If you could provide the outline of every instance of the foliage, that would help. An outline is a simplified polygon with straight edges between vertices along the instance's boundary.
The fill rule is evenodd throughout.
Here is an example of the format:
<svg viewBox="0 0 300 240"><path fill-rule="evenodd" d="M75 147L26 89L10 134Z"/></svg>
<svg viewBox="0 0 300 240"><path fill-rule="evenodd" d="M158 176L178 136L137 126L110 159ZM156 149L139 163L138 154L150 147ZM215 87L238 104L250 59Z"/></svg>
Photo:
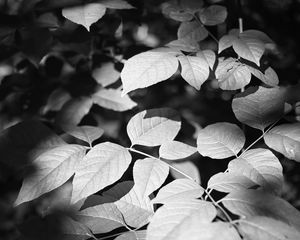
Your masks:
<svg viewBox="0 0 300 240"><path fill-rule="evenodd" d="M262 58L276 50L276 44L263 32L256 30L243 30L241 23L238 29L231 29L218 40L210 30L224 25L228 14L226 6L195 1L173 1L162 4L162 12L167 19L178 22L177 38L158 46L154 37L142 38L144 28L140 27L135 37L150 47L128 57L117 52L119 47L126 46L126 18L120 21L120 10L131 11L135 7L123 0L93 1L83 4L79 1L52 1L33 0L28 10L21 8L25 5L11 4L11 15L15 11L30 15L35 8L41 13L34 15L34 26L17 26L7 30L1 41L9 41L12 33L22 44L11 60L21 59L18 72L13 72L6 65L1 85L11 90L13 80L19 84L20 92L9 91L4 106L9 107L10 101L21 101L27 99L22 109L30 109L25 115L11 117L4 125L0 138L1 163L20 178L22 185L14 202L15 209L38 206L38 211L22 221L18 227L21 239L115 239L158 240L173 239L205 240L212 239L300 239L300 212L282 196L284 181L282 158L300 162L300 124L294 119L287 118L299 99L295 95L296 88L280 86L277 74ZM231 121L215 121L202 127L182 112L169 107L142 106L138 98L148 97L144 92L162 83L172 90L173 81L180 81L180 87L196 94L209 84L215 92L227 93L232 103L231 110L236 119ZM201 182L201 171L194 165L193 158L228 162L227 170L210 175L205 183ZM20 76L35 70L36 66L42 68L44 82L29 79L25 82L20 82ZM113 120L102 120L114 112L125 112L114 116L123 117L124 126L115 125ZM84 44L67 42L75 36L84 38ZM191 127L193 132L182 138L184 127ZM36 39L34 34L40 34L38 47L30 48ZM119 134L118 128L126 129L127 134ZM209 39L215 41L214 45L204 44ZM254 131L257 136L254 140L249 131ZM29 91L33 98L23 98ZM135 115L130 110L139 108ZM105 40L99 39L97 33Z"/></svg>

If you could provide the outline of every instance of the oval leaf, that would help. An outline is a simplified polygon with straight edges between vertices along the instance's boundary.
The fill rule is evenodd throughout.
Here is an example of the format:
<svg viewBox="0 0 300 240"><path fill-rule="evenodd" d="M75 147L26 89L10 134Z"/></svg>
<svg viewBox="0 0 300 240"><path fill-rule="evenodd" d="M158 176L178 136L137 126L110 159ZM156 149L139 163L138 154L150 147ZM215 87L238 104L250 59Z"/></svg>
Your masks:
<svg viewBox="0 0 300 240"><path fill-rule="evenodd" d="M197 42L205 39L208 35L208 33L204 26L203 26L196 21L192 21L188 22L185 22L181 23L178 29L177 35L178 37L178 39L183 39L188 42L191 41L195 41Z"/></svg>
<svg viewBox="0 0 300 240"><path fill-rule="evenodd" d="M177 141L171 141L162 144L159 150L159 155L162 159L163 158L170 160L173 160L182 159L190 156L196 152L197 150L196 148L181 142Z"/></svg>
<svg viewBox="0 0 300 240"><path fill-rule="evenodd" d="M114 64L113 62L108 62L101 65L101 67L97 68L95 68L92 72L92 77L100 84L104 87L106 87L111 84L115 82L119 79L120 75L120 72L115 69Z"/></svg>
<svg viewBox="0 0 300 240"><path fill-rule="evenodd" d="M78 127L77 127L70 129L67 130L67 133L79 139L88 143L91 145L93 141L99 138L103 135L104 131L100 128L99 127L87 126L80 126Z"/></svg>
<svg viewBox="0 0 300 240"><path fill-rule="evenodd" d="M200 184L201 183L201 179L199 170L195 164L193 162L189 161L185 161L175 162L174 161L169 163L173 168L170 169L170 172L173 178L178 179L186 178L185 174L186 175L190 177L189 178L193 179L196 183ZM173 169L176 168L177 170ZM184 173L185 175L181 174ZM178 170L180 171L177 171ZM183 173L180 173L181 172Z"/></svg>
<svg viewBox="0 0 300 240"><path fill-rule="evenodd" d="M210 26L217 25L224 22L227 17L227 11L225 7L217 5L212 5L202 11L199 15L201 22L205 25Z"/></svg>

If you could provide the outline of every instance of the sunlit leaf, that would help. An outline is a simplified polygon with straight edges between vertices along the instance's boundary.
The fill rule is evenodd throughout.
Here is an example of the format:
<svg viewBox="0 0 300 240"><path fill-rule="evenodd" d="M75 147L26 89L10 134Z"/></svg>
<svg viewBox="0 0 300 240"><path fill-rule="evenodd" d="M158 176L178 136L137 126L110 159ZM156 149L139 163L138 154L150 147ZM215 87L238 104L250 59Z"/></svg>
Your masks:
<svg viewBox="0 0 300 240"><path fill-rule="evenodd" d="M73 181L73 185L72 204L92 194L117 181L121 177L128 167L131 161L131 156L127 149L119 145L108 142L104 142L106 143L101 143L93 147L87 154L82 161L79 162Z"/></svg>
<svg viewBox="0 0 300 240"><path fill-rule="evenodd" d="M212 5L210 6L199 13L199 16L201 21L204 25L211 26L219 24L224 22L227 16L227 11L225 7L217 5Z"/></svg>
<svg viewBox="0 0 300 240"><path fill-rule="evenodd" d="M80 162L84 156L85 152L85 148L81 146L77 145L73 145L69 144L58 147L45 152L37 157L33 162L34 170L29 176L24 179L22 186L17 199L14 205L18 205L24 202L30 201L58 187L67 181L74 173L76 169L78 162Z"/></svg>
<svg viewBox="0 0 300 240"><path fill-rule="evenodd" d="M102 4L98 3L90 3L85 5L84 5L65 8L62 10L62 15L66 18L75 23L82 25L89 31L92 24L96 22L101 18L103 17L106 11L106 7Z"/></svg>
<svg viewBox="0 0 300 240"><path fill-rule="evenodd" d="M283 114L284 110L284 102L285 98L283 92L278 88L269 88L259 87L257 91L252 87L247 89L244 93L237 94L232 102L232 108L235 115L238 120L243 123L254 128L259 129L263 131L269 125L280 119Z"/></svg>
<svg viewBox="0 0 300 240"><path fill-rule="evenodd" d="M140 230L136 231L129 231L117 237L115 240L146 240L146 230Z"/></svg>
<svg viewBox="0 0 300 240"><path fill-rule="evenodd" d="M220 53L224 50L232 46L234 41L236 38L236 36L229 34L230 35L225 35L220 38L218 45L218 53Z"/></svg>
<svg viewBox="0 0 300 240"><path fill-rule="evenodd" d="M160 108L158 109L152 109L143 111L139 113L132 117L128 123L127 128L127 132L133 146L134 145L138 144L145 146L157 146L163 143L171 141L174 139L180 129L181 125L180 118L175 110L168 108Z"/></svg>
<svg viewBox="0 0 300 240"><path fill-rule="evenodd" d="M197 150L196 148L181 142L177 141L171 141L162 144L159 150L159 155L162 159L163 158L170 160L174 160L181 159L188 157L196 152Z"/></svg>
<svg viewBox="0 0 300 240"><path fill-rule="evenodd" d="M245 137L241 129L237 125L229 123L223 122L212 124L200 130L198 135L197 142L197 150L201 155L206 156L217 159L221 159L230 157L236 155L241 150L245 143Z"/></svg>
<svg viewBox="0 0 300 240"><path fill-rule="evenodd" d="M197 41L197 42L205 39L208 35L208 33L206 29L198 22L194 20L195 21L185 22L181 23L181 24L178 29L178 31L177 33L178 39L183 39L187 41Z"/></svg>
<svg viewBox="0 0 300 240"><path fill-rule="evenodd" d="M204 51L200 51L195 54L199 57L201 57L205 59L211 69L213 69L216 59L216 57L215 53L211 50L202 50Z"/></svg>
<svg viewBox="0 0 300 240"><path fill-rule="evenodd" d="M157 203L164 204L172 202L179 202L190 199L194 199L199 198L203 195L204 191L204 189L197 183L189 179L176 179L170 183L160 189L156 196L152 201L153 203Z"/></svg>
<svg viewBox="0 0 300 240"><path fill-rule="evenodd" d="M295 123L291 124L283 124L275 127L268 132L264 137L265 143L271 148L281 153L286 157L290 159L292 159L298 162L300 162L300 123Z"/></svg>
<svg viewBox="0 0 300 240"><path fill-rule="evenodd" d="M170 169L170 172L173 178L178 179L186 178L186 175L190 177L191 178L200 185L201 181L200 173L197 167L193 162L189 161L184 161L176 162L178 161L173 161L169 163L172 167L174 167ZM175 168L179 170L181 172L179 172L174 169L173 168ZM186 174L184 175L182 174Z"/></svg>
<svg viewBox="0 0 300 240"><path fill-rule="evenodd" d="M90 144L91 145L93 141L99 138L103 135L104 131L100 127L86 126L79 126L71 129L71 128L67 130L67 133L73 136Z"/></svg>
<svg viewBox="0 0 300 240"><path fill-rule="evenodd" d="M120 72L115 69L114 64L113 62L108 62L101 65L101 67L97 68L95 68L92 72L92 77L100 84L104 87L106 87L111 84L115 82L119 79L120 75Z"/></svg>

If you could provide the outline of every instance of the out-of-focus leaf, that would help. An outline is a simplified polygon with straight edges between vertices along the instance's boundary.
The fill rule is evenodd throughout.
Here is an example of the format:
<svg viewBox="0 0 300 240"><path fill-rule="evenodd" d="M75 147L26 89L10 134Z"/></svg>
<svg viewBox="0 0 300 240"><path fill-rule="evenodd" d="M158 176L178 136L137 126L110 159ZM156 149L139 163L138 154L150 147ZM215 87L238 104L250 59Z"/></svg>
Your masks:
<svg viewBox="0 0 300 240"><path fill-rule="evenodd" d="M95 80L104 87L106 87L111 84L115 82L119 79L120 75L120 72L115 69L114 64L113 62L109 62L102 64L99 68L95 68L92 72L92 75Z"/></svg>
<svg viewBox="0 0 300 240"><path fill-rule="evenodd" d="M181 50L187 52L196 52L200 50L200 49L199 45L197 41L188 41L184 39L180 39L178 40L174 40L170 42L165 46L167 46L174 49L179 50Z"/></svg>
<svg viewBox="0 0 300 240"><path fill-rule="evenodd" d="M193 41L191 42L196 41L196 42L204 40L208 35L208 33L206 29L196 21L194 20L195 21L185 22L181 23L181 24L178 29L177 35L179 40L183 39L184 40L188 42Z"/></svg>
<svg viewBox="0 0 300 240"><path fill-rule="evenodd" d="M65 103L71 99L71 95L69 93L62 89L56 89L51 93L43 110L44 112L53 111L58 111L62 108Z"/></svg>
<svg viewBox="0 0 300 240"><path fill-rule="evenodd" d="M105 7L113 9L130 9L135 8L127 2L123 0L99 0L101 1L97 1L100 3L104 5L105 5Z"/></svg>
<svg viewBox="0 0 300 240"><path fill-rule="evenodd" d="M199 13L199 15L201 22L205 25L210 26L217 25L224 22L227 16L227 11L225 7L217 5L212 5L210 6Z"/></svg>

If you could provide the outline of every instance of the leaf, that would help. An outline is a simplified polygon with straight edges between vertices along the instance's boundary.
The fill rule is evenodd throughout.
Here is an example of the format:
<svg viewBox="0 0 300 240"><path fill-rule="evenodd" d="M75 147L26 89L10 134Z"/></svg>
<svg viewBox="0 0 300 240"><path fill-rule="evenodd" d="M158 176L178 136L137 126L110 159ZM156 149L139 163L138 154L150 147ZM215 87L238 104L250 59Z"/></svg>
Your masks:
<svg viewBox="0 0 300 240"><path fill-rule="evenodd" d="M156 109L145 110L137 114L131 118L127 125L127 132L133 146L137 144L145 146L157 146L162 144L166 142L172 141L180 130L181 124L180 118L175 110L168 108L158 108Z"/></svg>
<svg viewBox="0 0 300 240"><path fill-rule="evenodd" d="M91 98L87 97L83 97L79 98L73 98L66 102L56 116L55 123L64 129L72 128L80 123L80 122L85 115L89 112L91 107L92 107L93 102Z"/></svg>
<svg viewBox="0 0 300 240"><path fill-rule="evenodd" d="M120 72L115 69L114 64L113 62L108 62L101 65L101 67L97 68L95 68L92 72L92 77L100 84L104 87L106 87L112 84L118 80L120 76Z"/></svg>
<svg viewBox="0 0 300 240"><path fill-rule="evenodd" d="M184 39L180 39L178 40L174 40L170 42L167 44L165 45L173 49L180 50L187 52L196 52L200 50L199 45L197 41L188 41Z"/></svg>
<svg viewBox="0 0 300 240"><path fill-rule="evenodd" d="M162 159L163 158L170 160L173 160L182 159L190 156L196 152L197 150L196 148L181 142L177 141L169 141L171 142L167 142L163 143L159 149L159 155Z"/></svg>
<svg viewBox="0 0 300 240"><path fill-rule="evenodd" d="M241 150L245 143L245 137L241 129L237 125L225 122L221 122L209 125L199 131L197 142L197 149L200 154L204 156L207 156L211 158L220 159L227 158L236 155Z"/></svg>
<svg viewBox="0 0 300 240"><path fill-rule="evenodd" d="M122 214L114 203L104 203L104 204L91 207L90 207L78 212L75 217L77 221L81 222L83 224L89 228L95 234L104 233L109 232L117 228L126 226L125 222L124 222Z"/></svg>
<svg viewBox="0 0 300 240"><path fill-rule="evenodd" d="M230 35L225 35L220 38L218 45L218 52L219 54L224 50L232 46L234 41L236 38L236 36L234 35L228 34Z"/></svg>
<svg viewBox="0 0 300 240"><path fill-rule="evenodd" d="M283 92L278 88L269 88L259 87L257 91L252 87L247 89L244 93L238 94L233 98L232 104L232 108L235 115L238 120L243 123L251 127L259 129L263 131L265 128L279 119L280 119L283 114L284 110L284 104L285 98Z"/></svg>
<svg viewBox="0 0 300 240"><path fill-rule="evenodd" d="M156 212L147 228L147 239L150 240L175 239L179 239L177 235L183 232L182 225L186 226L185 221L190 222L190 217L191 219L194 215L197 220L197 223L209 223L215 218L217 213L215 208L212 203L204 201L198 200L186 200L181 202L171 203L166 204L159 208ZM178 231L179 228L182 231Z"/></svg>
<svg viewBox="0 0 300 240"><path fill-rule="evenodd" d="M216 77L218 80L220 88L224 90L236 90L245 87L250 82L251 78L251 74L246 65L243 64L232 58L227 58L229 59L221 60L220 58L215 73Z"/></svg>
<svg viewBox="0 0 300 240"><path fill-rule="evenodd" d="M67 130L67 133L79 139L88 143L91 145L93 141L99 138L103 135L104 132L103 129L99 128L100 127L86 126L78 126Z"/></svg>
<svg viewBox="0 0 300 240"><path fill-rule="evenodd" d="M121 96L122 91L115 89L107 89L103 88L98 91L92 95L93 102L98 105L102 107L116 111L125 111L129 110L133 108L138 105L133 101L131 100L129 96Z"/></svg>
<svg viewBox="0 0 300 240"><path fill-rule="evenodd" d="M186 9L171 2L166 2L168 3L163 4L162 13L170 18L174 20L183 22L185 21L189 21L193 19L193 17L192 13L186 10Z"/></svg>
<svg viewBox="0 0 300 240"><path fill-rule="evenodd" d="M123 95L124 95L133 90L140 88L145 88L168 79L177 71L178 67L178 61L176 57L168 51L159 49L160 50L154 50L141 53L132 57L126 61L124 67L121 72L121 78L123 85Z"/></svg>
<svg viewBox="0 0 300 240"><path fill-rule="evenodd" d="M237 191L241 189L245 189L250 188L256 186L256 183L246 176L238 174L233 172L234 173L218 173L214 175L209 179L207 187L210 189L213 189L222 192L226 192Z"/></svg>
<svg viewBox="0 0 300 240"><path fill-rule="evenodd" d="M299 231L300 227L300 215L299 211L286 201L280 198L262 191L256 190L249 190L241 190L235 191L230 193L222 199L220 201L228 210L237 215L248 218L251 217L258 217L256 216L269 217L278 220L282 221L294 227Z"/></svg>
<svg viewBox="0 0 300 240"><path fill-rule="evenodd" d="M71 203L75 203L81 199L86 197L96 192L117 181L121 177L128 167L131 161L131 156L127 149L119 145L112 143L108 142L104 142L96 145L89 151L82 161L79 162L73 181L73 190Z"/></svg>
<svg viewBox="0 0 300 240"><path fill-rule="evenodd" d="M82 25L89 31L92 24L96 22L103 17L106 11L106 7L102 4L98 3L90 3L84 5L65 8L62 11L62 15L66 18L75 23Z"/></svg>
<svg viewBox="0 0 300 240"><path fill-rule="evenodd" d="M127 2L122 0L99 0L101 1L97 1L100 3L104 5L105 5L105 7L113 9L133 9L134 7Z"/></svg>
<svg viewBox="0 0 300 240"><path fill-rule="evenodd" d="M173 167L172 169L171 167L170 172L173 178L178 179L185 178L187 177L177 171L176 172L173 168L175 168L177 169L191 178L200 185L201 181L200 173L197 167L194 163L190 161L186 161L176 162L173 161L169 164Z"/></svg>
<svg viewBox="0 0 300 240"><path fill-rule="evenodd" d="M144 197L147 197L156 190L163 184L167 177L169 173L169 167L165 162L158 160L150 158L144 158L146 159L138 160L136 161L133 168L133 176L135 184L134 187L137 193Z"/></svg>
<svg viewBox="0 0 300 240"><path fill-rule="evenodd" d="M191 41L196 41L196 42L204 40L208 35L208 33L206 29L196 21L194 20L195 21L186 22L182 22L179 27L178 30L177 35L179 40L183 39L188 42Z"/></svg>
<svg viewBox="0 0 300 240"><path fill-rule="evenodd" d="M233 172L244 176L250 179L258 185L262 186L265 190L279 194L280 194L282 189L283 183L283 175L282 171L283 171L282 167L279 161L275 155L269 150L260 148L252 149L245 152L238 158L231 161L228 166L229 172Z"/></svg>
<svg viewBox="0 0 300 240"><path fill-rule="evenodd" d="M227 17L227 11L225 7L217 5L212 5L200 12L199 16L201 21L204 25L211 26L217 25L224 22Z"/></svg>
<svg viewBox="0 0 300 240"><path fill-rule="evenodd" d="M52 92L48 98L47 102L43 110L43 112L54 111L59 111L65 103L71 99L71 95L69 93L62 89L58 88Z"/></svg>
<svg viewBox="0 0 300 240"><path fill-rule="evenodd" d="M129 231L118 236L115 240L146 240L146 230L140 230L136 231Z"/></svg>
<svg viewBox="0 0 300 240"><path fill-rule="evenodd" d="M279 240L284 239L289 240L300 239L300 232L296 230L296 229L285 223L275 219L259 216L261 217L254 217L247 219L240 220L238 227L241 234L245 239L269 240L274 240L278 239Z"/></svg>
<svg viewBox="0 0 300 240"><path fill-rule="evenodd" d="M15 202L15 205L18 205L24 202L30 201L60 186L68 180L74 173L78 163L84 156L85 152L85 148L81 146L77 145L70 145L66 145L60 146L45 152L37 157L33 162L35 171L25 178L18 196Z"/></svg>
<svg viewBox="0 0 300 240"><path fill-rule="evenodd" d="M200 198L203 194L204 190L200 185L193 181L189 179L178 179L174 180L170 183L160 189L156 196L152 201L152 203L156 203L165 204L172 202L181 202L185 200Z"/></svg>
<svg viewBox="0 0 300 240"><path fill-rule="evenodd" d="M270 86L274 87L278 85L279 84L279 80L277 75L275 71L270 67L268 67L265 71L265 73L263 73L259 70L250 66L247 66L252 75L253 75L259 79L264 83Z"/></svg>
<svg viewBox="0 0 300 240"><path fill-rule="evenodd" d="M198 56L189 56L181 55L177 57L181 65L181 74L182 78L192 86L198 90L200 90L201 85L206 81L209 75L209 66L205 59Z"/></svg>
<svg viewBox="0 0 300 240"><path fill-rule="evenodd" d="M196 55L200 57L200 56L205 59L211 69L213 70L214 65L216 60L216 56L214 52L211 50L204 50L202 51L198 51Z"/></svg>
<svg viewBox="0 0 300 240"><path fill-rule="evenodd" d="M264 137L265 142L269 147L282 154L286 157L290 159L292 159L298 162L300 162L300 123L295 123L291 124L283 124L275 127L268 132Z"/></svg>

